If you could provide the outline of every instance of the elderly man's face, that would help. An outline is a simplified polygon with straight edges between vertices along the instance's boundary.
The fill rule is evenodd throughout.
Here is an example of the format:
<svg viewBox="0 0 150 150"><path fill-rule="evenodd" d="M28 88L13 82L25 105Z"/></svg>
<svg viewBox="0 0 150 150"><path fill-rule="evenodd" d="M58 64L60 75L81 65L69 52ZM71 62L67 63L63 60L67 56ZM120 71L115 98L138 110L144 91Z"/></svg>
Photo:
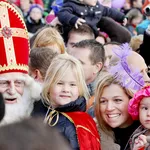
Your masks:
<svg viewBox="0 0 150 150"><path fill-rule="evenodd" d="M105 60L106 58L105 62L104 67L105 70L109 69L109 67L116 64L119 59L115 54L113 51L114 48L119 48L119 46L117 45L109 44L104 46L105 52Z"/></svg>
<svg viewBox="0 0 150 150"><path fill-rule="evenodd" d="M137 53L133 51L132 51L131 55L127 58L128 63L130 64L131 70L134 69L138 69L141 73L143 76L143 80L144 78L145 83L150 83L150 79L147 73L148 69L146 64L145 61L142 56L141 56Z"/></svg>
<svg viewBox="0 0 150 150"><path fill-rule="evenodd" d="M21 97L22 97L24 91L25 81L25 76L24 78L23 73L3 73L5 74L0 74L0 91L3 95L5 100L5 103L14 104L12 103L17 103L17 102L20 98Z"/></svg>

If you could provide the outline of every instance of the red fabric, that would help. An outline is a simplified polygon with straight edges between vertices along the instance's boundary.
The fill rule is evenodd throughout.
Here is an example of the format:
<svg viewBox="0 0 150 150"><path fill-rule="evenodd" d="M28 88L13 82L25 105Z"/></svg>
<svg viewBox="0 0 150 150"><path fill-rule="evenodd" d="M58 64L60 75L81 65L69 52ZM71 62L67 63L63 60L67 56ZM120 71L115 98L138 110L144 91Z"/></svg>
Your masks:
<svg viewBox="0 0 150 150"><path fill-rule="evenodd" d="M141 147L143 148L139 148L138 150L145 150L145 147Z"/></svg>
<svg viewBox="0 0 150 150"><path fill-rule="evenodd" d="M44 7L43 2L42 0L34 0L35 3L41 5L43 7Z"/></svg>
<svg viewBox="0 0 150 150"><path fill-rule="evenodd" d="M12 37L12 41L14 46L14 51L16 59L16 66L23 65L28 66L29 50L30 50L29 41L28 39L20 37L16 37L10 36ZM27 35L27 32L25 24L20 18L22 16L18 16L18 14L14 11L11 8L11 7L15 8L9 4L7 5L10 5L10 9L9 7L7 7L8 11L8 18L10 23L10 27L8 27L11 30L13 30L13 28L23 29L26 33ZM5 67L5 66L9 67L6 57L6 51L4 43L4 35L0 36L0 57L1 55L0 64L0 70L1 68L1 67ZM11 68L8 69L3 71L0 71L0 73L13 72L20 72L27 73L29 72L25 69L19 69L19 67L15 69ZM4 24L2 28L2 24L0 23L0 27L2 30L5 26ZM2 5L0 5L0 7L5 7ZM1 23L1 20L4 18L0 18L0 21ZM11 49L12 48L8 49L11 50ZM6 26L7 27L7 23Z"/></svg>
<svg viewBox="0 0 150 150"><path fill-rule="evenodd" d="M69 115L68 120L70 116L71 120L72 119L76 128L77 136L80 148L80 150L101 150L100 145L100 138L97 130L96 125L94 121L87 113L83 112L68 112L70 113L65 113L68 117Z"/></svg>
<svg viewBox="0 0 150 150"><path fill-rule="evenodd" d="M33 3L41 5L43 8L44 6L43 1L41 0L34 0ZM16 2L14 2L19 8L20 6L20 0L16 0Z"/></svg>

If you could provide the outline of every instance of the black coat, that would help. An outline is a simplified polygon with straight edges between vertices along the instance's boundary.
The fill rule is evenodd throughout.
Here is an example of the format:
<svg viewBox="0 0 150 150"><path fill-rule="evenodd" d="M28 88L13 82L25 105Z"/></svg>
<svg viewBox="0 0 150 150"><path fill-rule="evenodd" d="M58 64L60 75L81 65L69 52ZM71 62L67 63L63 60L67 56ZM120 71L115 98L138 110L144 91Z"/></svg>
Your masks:
<svg viewBox="0 0 150 150"><path fill-rule="evenodd" d="M77 0L67 0L69 1L65 1L59 13L58 14L59 21L65 26L74 26L78 18L82 18L85 19L87 24L92 27L94 31L97 35L98 33L97 26L103 16L107 16L112 18L118 22L122 23L124 18L125 18L125 15L117 10L113 9L114 8L109 8L102 5L101 6L99 2L97 2L96 6L92 7L93 6L88 6L81 3Z"/></svg>
<svg viewBox="0 0 150 150"><path fill-rule="evenodd" d="M38 101L34 102L34 105L33 110L31 114L32 117L36 117L40 116L44 118L48 109L48 106L41 101L43 100Z"/></svg>
<svg viewBox="0 0 150 150"><path fill-rule="evenodd" d="M148 67L149 70L150 68L150 49L149 45L150 41L150 34L145 31L144 33L144 37L143 42L140 46L140 50L139 54L144 58L145 62ZM148 73L148 74L150 78L150 70Z"/></svg>
<svg viewBox="0 0 150 150"><path fill-rule="evenodd" d="M59 118L57 123L54 127L58 128L59 130L69 142L74 150L78 150L80 149L79 147L79 143L78 143L76 130L74 125L70 120L60 113L59 114ZM86 110L86 102L85 98L81 97L83 98L80 98L72 102L70 102L70 103L59 107L55 109L58 112L71 112L80 111L85 112ZM55 123L57 119L57 115L55 113L55 116L52 121L51 124Z"/></svg>
<svg viewBox="0 0 150 150"><path fill-rule="evenodd" d="M121 148L119 149L122 150L128 150L129 146L130 148L129 141L130 137L136 129L140 126L140 122L138 121L134 121L131 125L125 128L115 128L113 129L115 138L115 141L116 139L115 143L119 144Z"/></svg>
<svg viewBox="0 0 150 150"><path fill-rule="evenodd" d="M26 20L26 25L28 32L33 33L37 32L36 31L44 26L45 26L45 24L43 18L39 20L39 22L38 23L33 20L33 19L28 16Z"/></svg>

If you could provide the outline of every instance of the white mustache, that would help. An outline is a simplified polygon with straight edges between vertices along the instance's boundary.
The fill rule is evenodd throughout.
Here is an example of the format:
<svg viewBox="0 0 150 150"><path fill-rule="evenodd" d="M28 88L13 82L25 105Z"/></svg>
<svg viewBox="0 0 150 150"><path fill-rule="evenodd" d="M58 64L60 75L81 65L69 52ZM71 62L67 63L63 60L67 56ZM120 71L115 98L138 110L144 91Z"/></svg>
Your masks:
<svg viewBox="0 0 150 150"><path fill-rule="evenodd" d="M3 93L4 100L5 99L18 99L22 96L20 94L16 93L14 94L16 95L10 95L7 93Z"/></svg>

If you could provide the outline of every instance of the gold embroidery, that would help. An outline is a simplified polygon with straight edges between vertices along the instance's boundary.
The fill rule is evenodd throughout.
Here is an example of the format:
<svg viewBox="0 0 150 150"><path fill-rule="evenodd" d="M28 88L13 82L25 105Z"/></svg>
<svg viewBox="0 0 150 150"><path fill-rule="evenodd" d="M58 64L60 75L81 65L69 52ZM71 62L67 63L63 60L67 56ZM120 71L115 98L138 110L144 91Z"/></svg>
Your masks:
<svg viewBox="0 0 150 150"><path fill-rule="evenodd" d="M92 131L85 127L81 125L77 125L76 128L82 128L87 131L89 132L94 136L95 136ZM101 141L97 138L96 138L99 143Z"/></svg>
<svg viewBox="0 0 150 150"><path fill-rule="evenodd" d="M16 62L16 60L14 46L12 36L8 38L4 38L6 37L2 38L4 39L4 43L5 49L6 54L7 64L9 64L9 65L13 63L14 65ZM2 12L0 15L1 25L3 31L4 26L5 27L10 28L9 16L8 11L6 6L4 7L0 7L0 12Z"/></svg>
<svg viewBox="0 0 150 150"><path fill-rule="evenodd" d="M74 123L74 122L70 116L69 116L65 113L61 112L61 114L62 114L66 117L73 123Z"/></svg>
<svg viewBox="0 0 150 150"><path fill-rule="evenodd" d="M2 13L0 15L1 26L0 31L0 37L3 37L4 41L4 43L6 55L7 62L8 66L3 67L5 68L0 68L0 72L1 71L12 69L16 69L28 71L28 67L25 65L16 64L15 50L14 48L13 37L17 37L24 38L28 40L28 47L30 51L28 32L24 22L23 18L16 9L15 7L6 2L1 1L0 4L0 10ZM11 28L10 26L8 10L9 10L16 15L16 19L18 19L22 24L22 28ZM8 37L10 38L6 38L5 36L3 36L2 32L5 27L9 29L12 33L10 34L12 35Z"/></svg>
<svg viewBox="0 0 150 150"><path fill-rule="evenodd" d="M28 35L24 29L18 28L11 28L12 34L13 37L17 37L24 38L28 39ZM3 37L2 32L1 34L2 28L0 28L0 37Z"/></svg>
<svg viewBox="0 0 150 150"><path fill-rule="evenodd" d="M4 6L8 8L9 10L10 8L12 12L13 11L15 13L17 17L21 22L25 29L27 36L28 34L28 32L25 24L23 18L18 11L17 11L15 7L6 2L1 1L0 4L2 6Z"/></svg>
<svg viewBox="0 0 150 150"><path fill-rule="evenodd" d="M10 70L14 69L23 70L28 72L28 66L23 64L12 64L8 66L4 65L5 66L0 65L0 72L7 70L9 70L12 69Z"/></svg>
<svg viewBox="0 0 150 150"><path fill-rule="evenodd" d="M81 125L77 125L75 126L77 131L77 128L82 128L87 131L90 132L95 138L95 136L92 131L85 127ZM74 123L74 122L70 116L69 117L66 113L62 113L61 111L61 115L62 114L66 117L73 123ZM100 141L96 136L97 141L100 142Z"/></svg>

